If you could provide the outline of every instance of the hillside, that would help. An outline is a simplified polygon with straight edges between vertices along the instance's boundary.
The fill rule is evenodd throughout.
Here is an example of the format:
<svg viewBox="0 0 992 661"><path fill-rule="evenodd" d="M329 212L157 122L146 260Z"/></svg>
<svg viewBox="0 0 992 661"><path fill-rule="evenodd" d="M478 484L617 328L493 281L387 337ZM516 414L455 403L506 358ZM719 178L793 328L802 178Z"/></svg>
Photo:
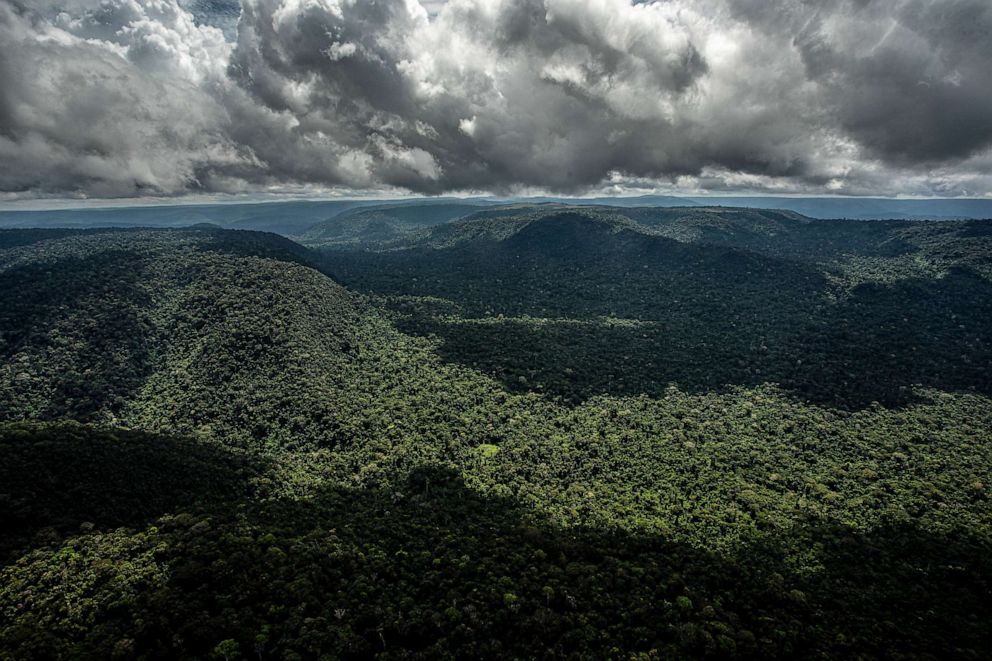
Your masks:
<svg viewBox="0 0 992 661"><path fill-rule="evenodd" d="M223 230L0 231L0 485L0 658L242 658L814 657L983 658L992 651L986 622L992 613L992 507L989 500L988 280L981 272L987 240L979 224L942 232L904 228L941 277L875 256L822 263L664 235L623 215L559 208L539 213L457 221L410 235L407 248L310 250L275 235Z"/></svg>
<svg viewBox="0 0 992 661"><path fill-rule="evenodd" d="M309 227L301 236L301 241L309 246L330 247L387 247L404 241L423 228L446 223L469 215L479 210L479 205L471 204L448 203L444 204L409 204L401 206L388 206L361 208L342 213L335 217Z"/></svg>
<svg viewBox="0 0 992 661"><path fill-rule="evenodd" d="M758 216L737 211L549 209L506 215L488 211L420 234L403 249L326 251L326 269L347 286L385 297L406 330L443 339L442 353L453 360L484 370L515 391L542 390L576 403L598 393L662 395L671 383L694 392L770 382L786 387L800 397L836 407L860 409L876 401L890 405L912 401L916 384L990 394L992 294L989 245L978 223L923 225L816 221L772 212Z"/></svg>
<svg viewBox="0 0 992 661"><path fill-rule="evenodd" d="M2 251L0 279L0 354L5 359L0 372L0 415L9 419L68 419L191 431L208 424L212 433L244 442L285 433L293 425L324 426L319 410L297 420L335 387L331 379L349 359L346 351L325 354L329 362L313 364L307 354L314 346L354 346L353 305L346 291L301 264L305 250L275 235L214 231L137 231L61 234L51 240L36 232L36 242ZM295 390L292 383L320 368L307 390ZM0 233L0 246L17 241L18 233Z"/></svg>

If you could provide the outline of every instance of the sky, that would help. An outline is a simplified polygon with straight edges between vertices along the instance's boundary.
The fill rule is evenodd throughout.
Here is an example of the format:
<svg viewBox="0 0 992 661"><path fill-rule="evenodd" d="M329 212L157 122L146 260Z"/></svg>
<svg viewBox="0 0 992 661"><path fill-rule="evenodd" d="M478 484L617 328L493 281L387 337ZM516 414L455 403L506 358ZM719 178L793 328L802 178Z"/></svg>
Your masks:
<svg viewBox="0 0 992 661"><path fill-rule="evenodd" d="M405 194L593 195L659 193L992 197L992 1L968 0L352 0L0 0L0 201L217 196Z"/></svg>

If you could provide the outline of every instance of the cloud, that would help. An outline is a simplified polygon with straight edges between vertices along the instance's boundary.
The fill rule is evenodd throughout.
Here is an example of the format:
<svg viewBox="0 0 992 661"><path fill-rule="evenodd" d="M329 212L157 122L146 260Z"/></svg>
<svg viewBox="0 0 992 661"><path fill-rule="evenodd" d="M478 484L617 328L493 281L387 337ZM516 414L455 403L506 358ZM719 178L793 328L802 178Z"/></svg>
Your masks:
<svg viewBox="0 0 992 661"><path fill-rule="evenodd" d="M211 171L251 166L253 159L248 148L233 142L226 133L226 111L201 87L204 81L217 74L214 62L225 59L230 48L218 33L193 27L188 15L165 2L157 5L164 11L151 12L134 2L104 3L93 10L74 15L30 10L0 3L0 186L4 191L73 192L112 197L203 188Z"/></svg>
<svg viewBox="0 0 992 661"><path fill-rule="evenodd" d="M740 16L771 39L783 34L791 35L808 81L816 85L816 94L830 114L831 120L873 155L896 165L945 162L950 159L969 157L992 142L992 113L985 111L992 103L992 6L987 0L909 0L897 1L831 0L811 13L806 3L793 1L773 18L764 6L749 12L747 3L737 5Z"/></svg>
<svg viewBox="0 0 992 661"><path fill-rule="evenodd" d="M0 0L0 190L94 195L179 194L191 191L253 191L292 187L400 188L417 192L546 190L561 192L633 188L827 193L984 195L992 188L992 6L985 0L783 0L774 4L758 0L454 0L421 4L413 0L244 0L239 15L234 0L126 0L11 3Z"/></svg>

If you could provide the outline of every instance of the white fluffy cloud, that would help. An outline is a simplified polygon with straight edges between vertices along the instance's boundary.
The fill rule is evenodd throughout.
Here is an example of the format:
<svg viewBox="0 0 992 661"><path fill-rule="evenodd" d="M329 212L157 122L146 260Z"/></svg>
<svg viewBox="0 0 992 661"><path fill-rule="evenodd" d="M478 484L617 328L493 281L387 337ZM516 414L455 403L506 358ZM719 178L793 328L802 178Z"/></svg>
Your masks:
<svg viewBox="0 0 992 661"><path fill-rule="evenodd" d="M3 92L0 104L0 188L6 191L77 192L100 196L122 196L203 188L211 170L254 166L249 147L232 142L226 130L227 112L205 88L220 75L231 48L216 29L194 27L190 16L169 2L143 4L121 1L74 14L54 7L39 7L32 11L0 3L0 76Z"/></svg>
<svg viewBox="0 0 992 661"><path fill-rule="evenodd" d="M130 195L255 190L283 186L397 187L417 191L541 189L566 192L626 186L817 193L983 195L992 192L992 8L986 0L827 0L823 2L744 0L456 0L420 3L412 0L244 0L236 31L231 0L221 1L224 22L212 21L203 1L139 0L0 2L0 190L38 194Z"/></svg>

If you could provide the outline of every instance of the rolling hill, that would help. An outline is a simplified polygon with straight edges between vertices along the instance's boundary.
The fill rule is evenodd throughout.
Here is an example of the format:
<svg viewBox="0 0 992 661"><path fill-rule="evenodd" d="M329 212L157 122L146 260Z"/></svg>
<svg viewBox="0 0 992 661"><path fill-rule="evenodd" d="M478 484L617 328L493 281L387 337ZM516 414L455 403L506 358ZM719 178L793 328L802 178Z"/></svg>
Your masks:
<svg viewBox="0 0 992 661"><path fill-rule="evenodd" d="M330 247L337 246L371 246L386 247L403 241L423 228L446 223L472 214L479 209L479 205L465 203L425 204L360 208L344 212L333 218L309 227L300 237L300 241L310 246Z"/></svg>
<svg viewBox="0 0 992 661"><path fill-rule="evenodd" d="M918 224L814 221L799 216L731 210L613 210L550 207L517 209L509 216L496 209L426 231L408 240L405 248L324 251L326 269L346 285L387 298L407 331L444 338L442 352L452 359L482 369L516 390L542 389L576 403L597 393L661 395L670 384L696 391L773 382L789 388L799 396L839 407L860 409L875 401L889 404L910 401L916 384L989 393L992 339L986 319L992 318L991 260L981 223Z"/></svg>

